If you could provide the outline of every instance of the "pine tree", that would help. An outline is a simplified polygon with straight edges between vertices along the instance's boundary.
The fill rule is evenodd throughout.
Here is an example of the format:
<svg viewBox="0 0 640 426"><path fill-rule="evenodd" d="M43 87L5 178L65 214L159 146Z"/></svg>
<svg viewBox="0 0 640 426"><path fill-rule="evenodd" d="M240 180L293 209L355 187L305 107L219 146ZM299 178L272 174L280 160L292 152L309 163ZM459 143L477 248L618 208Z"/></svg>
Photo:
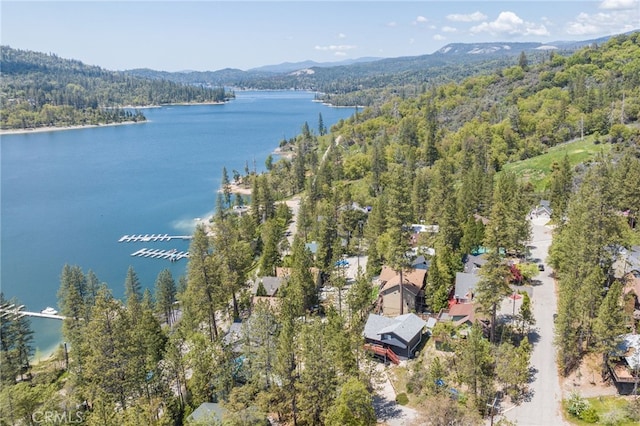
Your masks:
<svg viewBox="0 0 640 426"><path fill-rule="evenodd" d="M620 305L622 298L622 286L620 282L616 281L610 287L598 311L598 314L594 324L593 330L598 350L607 353L611 352L617 345L620 335L624 334L626 330L624 318L624 313Z"/></svg>
<svg viewBox="0 0 640 426"><path fill-rule="evenodd" d="M128 309L132 316L132 320L135 322L141 313L142 293L142 287L135 271L132 266L129 266L124 286L125 286L125 296Z"/></svg>
<svg viewBox="0 0 640 426"><path fill-rule="evenodd" d="M487 258L487 262L482 268L480 272L481 277L475 289L476 294L475 298L480 311L489 315L491 323L490 330L490 341L493 343L497 342L495 332L497 316L497 310L503 299L512 292L508 285L507 279L509 275L509 270L502 260L498 253L491 251Z"/></svg>
<svg viewBox="0 0 640 426"><path fill-rule="evenodd" d="M459 382L467 385L474 405L481 413L485 413L487 408L486 403L493 390L492 386L493 380L495 360L491 354L491 347L488 341L484 339L480 326L476 324L472 328L466 339L460 340L456 348L456 364L458 380Z"/></svg>
<svg viewBox="0 0 640 426"><path fill-rule="evenodd" d="M334 362L328 361L326 356L327 346L326 338L328 334L324 332L325 326L319 321L313 321L304 325L300 333L301 345L301 362L304 366L300 374L300 378L296 388L298 396L299 421L304 424L321 424L327 412L333 404L338 380Z"/></svg>
<svg viewBox="0 0 640 426"><path fill-rule="evenodd" d="M159 273L155 283L156 311L163 316L166 323L170 326L174 323L175 319L174 302L175 304L177 291L175 282L169 269L164 269Z"/></svg>
<svg viewBox="0 0 640 426"><path fill-rule="evenodd" d="M325 424L328 426L340 426L344 425L363 426L373 426L376 422L376 415L373 406L372 397L365 384L356 378L350 378L343 385L334 403L327 414Z"/></svg>
<svg viewBox="0 0 640 426"><path fill-rule="evenodd" d="M188 283L182 300L186 318L196 329L203 320L207 326L209 337L211 341L218 339L218 329L216 313L225 301L220 299L222 285L219 266L215 264L214 259L211 255L209 238L206 234L204 227L201 225L196 228L189 248Z"/></svg>
<svg viewBox="0 0 640 426"><path fill-rule="evenodd" d="M224 206L228 208L229 207L231 206L231 187L228 174L226 167L223 167L222 174L222 190L224 197Z"/></svg>
<svg viewBox="0 0 640 426"><path fill-rule="evenodd" d="M532 312L530 298L527 292L523 292L522 301L519 311L519 317L522 322L522 328L521 333L524 335L528 334L528 330L530 326L535 324L535 319Z"/></svg>
<svg viewBox="0 0 640 426"><path fill-rule="evenodd" d="M319 112L318 125L318 131L320 136L322 136L326 134L327 132L327 130L323 120L322 114L320 113Z"/></svg>
<svg viewBox="0 0 640 426"><path fill-rule="evenodd" d="M573 175L568 156L566 153L561 163L559 164L554 163L552 166L552 170L550 186L550 205L552 209L552 216L561 220L565 216L569 199L571 195L573 187Z"/></svg>

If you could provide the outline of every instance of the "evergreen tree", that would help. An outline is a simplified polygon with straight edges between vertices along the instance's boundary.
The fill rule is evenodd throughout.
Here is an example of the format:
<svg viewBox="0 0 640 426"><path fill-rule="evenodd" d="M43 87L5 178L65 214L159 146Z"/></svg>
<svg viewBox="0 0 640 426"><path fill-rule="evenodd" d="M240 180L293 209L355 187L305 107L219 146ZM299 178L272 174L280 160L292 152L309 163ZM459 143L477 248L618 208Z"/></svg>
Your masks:
<svg viewBox="0 0 640 426"><path fill-rule="evenodd" d="M322 114L320 113L319 112L318 125L318 131L320 136L322 136L326 134L327 132L327 130L323 120Z"/></svg>
<svg viewBox="0 0 640 426"><path fill-rule="evenodd" d="M524 51L523 50L519 56L518 62L518 66L524 71L527 71L528 69L528 60L526 55Z"/></svg>
<svg viewBox="0 0 640 426"><path fill-rule="evenodd" d="M612 262L611 252L616 252L625 242L624 219L614 213L613 209L614 197L611 190L611 169L603 157L587 172L582 184L569 203L567 214L567 221L557 232L550 250L550 262L553 266L559 283L558 314L556 325L556 343L558 347L558 362L565 375L578 365L582 356L590 347L594 336L593 326L603 299L603 291Z"/></svg>
<svg viewBox="0 0 640 426"><path fill-rule="evenodd" d="M486 402L493 391L492 387L494 371L494 359L491 353L491 347L488 341L484 339L482 331L476 323L472 328L466 339L460 340L456 348L456 362L457 374L459 382L468 386L472 401L477 410L481 413L485 413L487 409Z"/></svg>
<svg viewBox="0 0 640 426"><path fill-rule="evenodd" d="M372 397L365 384L356 378L350 378L343 385L334 403L328 411L325 423L328 426L340 426L344 425L363 426L373 426L376 422L376 417L373 405Z"/></svg>
<svg viewBox="0 0 640 426"><path fill-rule="evenodd" d="M620 282L615 281L608 290L606 295L598 311L598 314L594 324L593 330L598 350L606 354L614 350L619 342L620 336L626 332L624 313L620 305L622 298L622 286Z"/></svg>
<svg viewBox="0 0 640 426"><path fill-rule="evenodd" d="M71 358L71 367L80 379L82 371L81 367L83 355L83 343L88 337L85 330L87 323L84 318L92 307L88 307L85 302L86 288L86 279L80 267L76 266L65 265L62 271L60 288L58 291L58 304L60 308L60 315L64 316L62 328L63 335L72 348L73 354Z"/></svg>
<svg viewBox="0 0 640 426"><path fill-rule="evenodd" d="M522 328L521 332L523 335L528 334L528 330L530 326L535 324L535 319L532 312L530 298L528 293L524 292L522 296L522 302L519 311L519 317L522 322Z"/></svg>
<svg viewBox="0 0 640 426"><path fill-rule="evenodd" d="M485 247L498 253L502 249L508 251L523 252L526 244L530 237L530 223L525 219L528 210L527 199L523 196L524 190L517 182L515 175L509 171L498 174L496 179L489 222L485 230Z"/></svg>
<svg viewBox="0 0 640 426"><path fill-rule="evenodd" d="M490 330L490 341L493 343L497 342L495 333L497 310L503 299L512 292L508 285L507 279L509 275L509 270L497 252L490 252L486 263L482 268L480 272L481 277L475 289L476 294L475 298L480 310L490 316L491 325Z"/></svg>
<svg viewBox="0 0 640 426"><path fill-rule="evenodd" d="M231 206L231 185L229 179L228 173L226 167L223 167L222 174L222 190L224 197L224 206L228 208L229 207Z"/></svg>
<svg viewBox="0 0 640 426"><path fill-rule="evenodd" d="M124 286L125 286L125 296L128 310L129 310L132 316L132 320L135 322L141 313L142 291L141 284L133 267L129 266Z"/></svg>
<svg viewBox="0 0 640 426"><path fill-rule="evenodd" d="M99 399L114 408L116 403L126 408L130 397L135 397L137 377L136 372L126 368L131 365L134 346L129 339L132 327L129 321L129 317L120 303L114 299L109 291L104 286L98 294L91 318L86 327L86 333L92 338L83 342L83 349L86 354L86 360L82 368L83 379L82 383L90 400Z"/></svg>
<svg viewBox="0 0 640 426"><path fill-rule="evenodd" d="M333 404L338 380L334 362L327 362L326 356L327 346L326 340L328 335L324 333L325 326L319 321L314 321L304 324L300 334L301 342L301 362L304 366L300 374L300 378L296 388L298 396L299 421L304 424L322 424L327 412Z"/></svg>
<svg viewBox="0 0 640 426"><path fill-rule="evenodd" d="M164 317L164 321L170 326L174 323L175 317L174 304L176 300L177 291L176 284L169 269L163 269L158 275L155 283L156 311L157 312Z"/></svg>
<svg viewBox="0 0 640 426"><path fill-rule="evenodd" d="M218 328L216 316L217 311L225 302L219 298L222 293L220 270L210 253L210 242L203 225L199 225L195 231L189 248L188 283L182 302L185 316L194 328L198 328L199 324L203 321L207 326L209 338L212 341L218 338Z"/></svg>
<svg viewBox="0 0 640 426"><path fill-rule="evenodd" d="M550 186L550 205L553 211L552 216L561 220L565 216L569 199L572 193L573 179L573 175L568 156L566 153L561 163L559 164L554 163L552 166L552 170Z"/></svg>

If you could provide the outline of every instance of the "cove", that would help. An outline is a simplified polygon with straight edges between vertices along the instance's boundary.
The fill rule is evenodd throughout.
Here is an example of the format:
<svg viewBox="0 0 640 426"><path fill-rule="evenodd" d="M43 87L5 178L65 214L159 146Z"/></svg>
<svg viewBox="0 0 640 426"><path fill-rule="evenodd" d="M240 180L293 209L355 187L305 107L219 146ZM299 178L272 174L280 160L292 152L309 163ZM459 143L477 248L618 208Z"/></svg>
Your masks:
<svg viewBox="0 0 640 426"><path fill-rule="evenodd" d="M133 266L143 286L153 288L157 274L168 267L176 280L185 273L186 259L175 262L159 259L132 257L131 253L143 248L166 250L188 250L188 241L178 240L150 242L117 242L123 235L142 234L188 235L194 230L195 219L209 216L214 210L223 167L231 174L234 169L243 174L246 166L261 172L264 168L264 161L282 139L296 137L305 122L316 132L320 113L327 127L354 114L354 108L332 108L314 101L313 93L297 91L256 92L240 91L234 101L218 105L173 106L145 109L147 123L27 134L3 135L0 140L0 245L0 269L1 289L7 299L15 297L31 311L39 311L47 306L56 307L61 270L65 264L78 265L85 271L93 270L101 281L107 283L116 297L122 297L127 267ZM30 321L35 332L35 345L41 353L47 353L61 342L61 321L34 318Z"/></svg>

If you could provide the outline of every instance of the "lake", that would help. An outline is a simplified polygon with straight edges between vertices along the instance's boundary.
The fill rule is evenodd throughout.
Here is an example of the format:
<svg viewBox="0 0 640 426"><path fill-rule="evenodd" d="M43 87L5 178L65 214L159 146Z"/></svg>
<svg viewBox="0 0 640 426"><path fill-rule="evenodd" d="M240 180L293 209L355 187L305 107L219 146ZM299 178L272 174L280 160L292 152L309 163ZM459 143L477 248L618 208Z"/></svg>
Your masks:
<svg viewBox="0 0 640 426"><path fill-rule="evenodd" d="M132 265L144 287L152 288L161 269L170 268L176 280L185 272L186 260L171 263L167 260L134 257L130 254L142 248L188 250L188 241L121 243L117 241L124 235L139 234L191 235L197 218L205 218L213 213L224 166L231 177L234 169L243 174L247 163L250 169L264 170L264 161L282 139L296 137L306 121L312 130L317 129L320 113L327 128L354 113L353 108L333 108L313 101L314 95L308 92L294 91L265 92L239 91L235 100L219 105L170 106L144 109L147 123L1 136L0 144L0 174L1 178L0 267L1 289L7 299L16 298L30 311L39 311L48 306L56 307L61 270L65 264L78 265L85 271L94 270L101 282L107 282L116 297L122 297L127 268ZM39 353L47 353L61 342L61 321L33 318L32 324Z"/></svg>

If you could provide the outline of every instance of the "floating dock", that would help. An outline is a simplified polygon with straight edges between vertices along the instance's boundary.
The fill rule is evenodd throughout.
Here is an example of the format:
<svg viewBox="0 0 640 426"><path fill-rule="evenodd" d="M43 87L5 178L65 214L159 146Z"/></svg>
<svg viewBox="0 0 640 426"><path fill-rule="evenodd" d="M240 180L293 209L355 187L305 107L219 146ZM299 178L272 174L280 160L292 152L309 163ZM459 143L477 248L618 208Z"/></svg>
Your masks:
<svg viewBox="0 0 640 426"><path fill-rule="evenodd" d="M170 241L174 239L189 240L193 237L189 235L175 236L164 234L143 234L133 235L125 235L121 237L118 242L160 242Z"/></svg>
<svg viewBox="0 0 640 426"><path fill-rule="evenodd" d="M24 311L24 304L16 307L13 303L12 305L7 304L0 307L0 318L13 319L17 319L25 316L45 318L49 319L64 320L66 317L56 314L47 314L40 312L36 312Z"/></svg>
<svg viewBox="0 0 640 426"><path fill-rule="evenodd" d="M173 262L189 257L189 252L179 251L175 249L170 250L166 250L152 249L143 248L131 254L131 256L149 258L164 259L169 260Z"/></svg>

